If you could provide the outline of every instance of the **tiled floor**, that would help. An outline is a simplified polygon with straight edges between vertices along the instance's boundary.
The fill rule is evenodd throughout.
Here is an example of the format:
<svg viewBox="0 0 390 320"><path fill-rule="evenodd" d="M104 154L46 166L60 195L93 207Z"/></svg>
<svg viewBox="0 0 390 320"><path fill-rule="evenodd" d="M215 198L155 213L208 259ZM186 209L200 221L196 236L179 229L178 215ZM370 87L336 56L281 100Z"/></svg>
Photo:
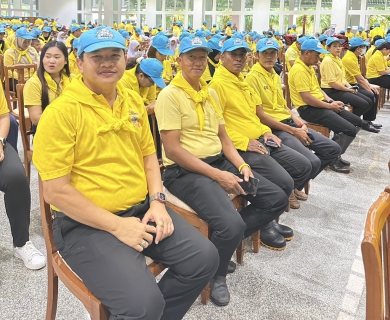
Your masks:
<svg viewBox="0 0 390 320"><path fill-rule="evenodd" d="M295 237L281 253L263 248L255 255L248 244L243 265L239 266L234 274L228 276L228 283L231 294L231 303L226 307L217 307L211 303L206 306L201 305L200 300L196 301L186 316L185 320L233 320L270 319L274 320L295 319L327 319L348 320L365 318L365 298L364 273L360 250L360 242L366 214L370 206L389 182L390 175L387 168L387 163L390 158L390 109L382 109L378 116L377 122L385 125L380 134L361 131L345 155L352 164L352 172L348 175L338 174L331 171L325 171L311 183L309 200L301 203L301 209L291 211L283 215L281 221L294 229ZM38 271L27 270L20 260L13 257L10 230L5 213L3 199L0 200L0 319L37 320L44 319L46 304L46 268ZM59 291L57 319L75 320L89 319L83 307L61 284ZM31 239L38 248L44 252L45 248L40 223L37 178L34 169L31 181L32 202L31 219Z"/></svg>

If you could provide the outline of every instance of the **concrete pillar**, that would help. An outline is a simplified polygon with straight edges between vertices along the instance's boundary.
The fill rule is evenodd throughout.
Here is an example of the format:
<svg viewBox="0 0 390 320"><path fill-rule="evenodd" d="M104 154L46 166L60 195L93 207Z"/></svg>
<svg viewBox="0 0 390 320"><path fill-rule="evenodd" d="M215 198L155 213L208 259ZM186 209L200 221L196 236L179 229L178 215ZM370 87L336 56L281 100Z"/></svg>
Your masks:
<svg viewBox="0 0 390 320"><path fill-rule="evenodd" d="M335 24L336 26L336 30L337 34L340 30L345 30L346 28L346 24L348 12L348 0L333 0L332 4L331 19L331 24Z"/></svg>
<svg viewBox="0 0 390 320"><path fill-rule="evenodd" d="M207 0L196 0L198 1L194 1L193 21L193 27L196 31L196 29L200 29L201 26L205 16L205 1Z"/></svg>
<svg viewBox="0 0 390 320"><path fill-rule="evenodd" d="M54 17L55 19L58 18L58 23L68 26L70 25L72 19L77 19L77 0L56 1L54 6L52 0L40 0L39 15Z"/></svg>
<svg viewBox="0 0 390 320"><path fill-rule="evenodd" d="M268 30L269 26L270 10L271 0L257 0L259 1L254 1L252 14L254 15L253 18L253 22L252 29L255 30L260 33L264 30ZM261 15L261 17L259 17L259 12Z"/></svg>
<svg viewBox="0 0 390 320"><path fill-rule="evenodd" d="M245 20L243 16L242 17L239 15L232 15L232 26L235 24L239 32L245 29ZM233 0L232 3L232 11L240 11L242 10L242 6L241 3L243 2L245 5L245 1L241 0Z"/></svg>
<svg viewBox="0 0 390 320"><path fill-rule="evenodd" d="M145 13L146 17L146 22L149 27L152 28L155 26L156 26L156 0L146 0L146 9Z"/></svg>

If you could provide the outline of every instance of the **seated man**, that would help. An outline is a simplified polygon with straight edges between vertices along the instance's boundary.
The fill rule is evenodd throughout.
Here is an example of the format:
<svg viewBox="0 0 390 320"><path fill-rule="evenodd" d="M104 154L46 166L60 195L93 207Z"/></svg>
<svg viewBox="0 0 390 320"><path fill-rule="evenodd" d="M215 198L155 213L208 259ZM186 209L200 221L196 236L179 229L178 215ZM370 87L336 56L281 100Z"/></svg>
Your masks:
<svg viewBox="0 0 390 320"><path fill-rule="evenodd" d="M248 48L247 42L234 38L224 42L221 55L222 65L218 68L209 86L217 91L226 123L227 132L235 147L243 158L251 167L257 173L283 189L290 198L290 206L295 209L300 208L293 192L293 188L301 188L307 183L311 170L311 165L307 158L286 146L280 144L280 139L271 133L271 129L262 123L256 113L261 104L261 99L251 87L244 80L241 71L245 63L245 58ZM271 139L276 145L266 148L263 143L268 144ZM277 223L272 223L272 226L279 228ZM293 178L294 186L290 183ZM233 97L230 93L235 92Z"/></svg>
<svg viewBox="0 0 390 320"><path fill-rule="evenodd" d="M290 71L296 60L300 55L301 46L303 42L307 39L308 39L308 36L302 36L299 38L286 50L285 55L285 62L287 66L287 70Z"/></svg>
<svg viewBox="0 0 390 320"><path fill-rule="evenodd" d="M302 44L301 55L296 61L289 74L289 86L291 99L294 105L303 119L309 122L322 125L327 127L335 133L333 140L339 144L341 148L341 155L345 152L347 148L356 136L357 131L356 127L362 128L362 120L354 114L344 109L344 102L331 100L321 89L318 82L313 65L317 64L321 53L328 53L316 39L309 39ZM349 173L349 162L345 161L339 155L329 166L333 171L344 173Z"/></svg>
<svg viewBox="0 0 390 320"><path fill-rule="evenodd" d="M341 151L340 146L335 142L327 138L315 131L308 128L305 122L288 109L282 91L280 78L273 69L279 50L279 45L274 39L261 39L257 45L257 50L258 62L252 68L245 81L251 86L260 97L262 101L262 106L257 108L257 113L262 122L271 128L273 133L282 140L283 144L291 148L305 156L311 162L311 172L309 178L313 179L339 155ZM303 184L294 190L295 194L298 199L304 200L308 197L301 191ZM308 136L312 136L313 140Z"/></svg>
<svg viewBox="0 0 390 320"><path fill-rule="evenodd" d="M84 32L81 37L77 63L81 72L54 102L47 107L41 119L34 143L34 162L43 181L43 190L46 201L52 205L54 219L53 224L55 245L67 263L91 291L110 311L112 319L181 319L216 271L218 264L218 254L211 242L175 213L165 207L160 171L143 101L135 92L124 88L118 81L124 73L126 61L124 39L120 33L110 28L102 26ZM146 265L144 254L162 263L168 268L158 285Z"/></svg>
<svg viewBox="0 0 390 320"><path fill-rule="evenodd" d="M191 36L183 39L180 45L178 61L181 70L167 87L161 91L156 103L155 110L163 144L163 158L166 169L164 176L164 185L170 192L191 207L212 229L211 240L219 251L219 267L211 283L211 300L216 304L221 306L229 304L230 296L226 283L226 277L229 261L241 240L268 224L281 214L288 205L288 198L282 189L254 172L252 173L248 165L237 152L226 132L217 94L201 78L207 64L209 48L204 38ZM227 193L244 194L243 190L239 183L244 181L237 176L241 173L246 182L252 176L260 180L256 195L245 194L245 197L251 204L238 213ZM265 233L263 241L281 249L286 245L283 237L275 239L274 235Z"/></svg>

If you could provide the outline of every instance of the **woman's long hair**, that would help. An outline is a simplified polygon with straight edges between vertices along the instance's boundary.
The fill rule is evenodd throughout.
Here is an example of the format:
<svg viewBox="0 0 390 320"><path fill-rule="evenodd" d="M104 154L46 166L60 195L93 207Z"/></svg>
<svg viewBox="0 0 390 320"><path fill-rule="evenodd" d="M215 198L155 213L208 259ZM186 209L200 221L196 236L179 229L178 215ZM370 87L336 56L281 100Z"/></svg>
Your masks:
<svg viewBox="0 0 390 320"><path fill-rule="evenodd" d="M41 103L42 113L49 103L48 87L47 82L44 76L45 68L44 70L43 60L48 49L52 47L56 47L60 49L63 54L65 58L66 63L61 71L65 71L65 73L69 78L70 74L68 59L68 52L66 47L64 43L57 41L49 41L43 48L41 53L39 67L37 71L37 75L42 85L41 99Z"/></svg>

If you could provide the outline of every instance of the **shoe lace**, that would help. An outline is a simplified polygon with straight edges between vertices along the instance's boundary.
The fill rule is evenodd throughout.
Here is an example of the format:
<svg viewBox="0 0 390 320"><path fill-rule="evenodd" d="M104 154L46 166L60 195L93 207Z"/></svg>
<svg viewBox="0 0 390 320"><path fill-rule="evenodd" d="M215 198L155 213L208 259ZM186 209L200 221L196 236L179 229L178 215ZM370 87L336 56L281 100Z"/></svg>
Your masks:
<svg viewBox="0 0 390 320"><path fill-rule="evenodd" d="M26 254L29 261L35 256L33 255L41 255L41 252L37 249L35 247L32 243L31 241L27 241L25 245L20 249Z"/></svg>

